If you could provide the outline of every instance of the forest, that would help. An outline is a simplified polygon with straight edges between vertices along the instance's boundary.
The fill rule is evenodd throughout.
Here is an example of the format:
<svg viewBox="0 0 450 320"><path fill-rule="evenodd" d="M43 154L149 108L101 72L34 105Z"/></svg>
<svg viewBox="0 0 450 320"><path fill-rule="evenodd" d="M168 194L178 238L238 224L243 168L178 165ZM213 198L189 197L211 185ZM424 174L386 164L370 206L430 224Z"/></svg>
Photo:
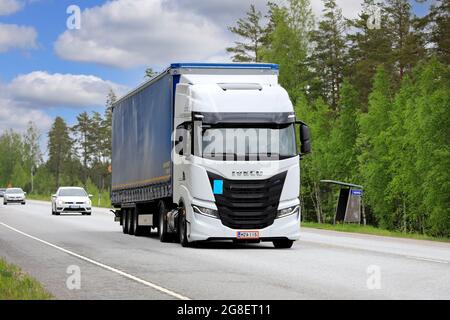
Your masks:
<svg viewBox="0 0 450 320"><path fill-rule="evenodd" d="M419 17L414 14L411 0L387 0L380 3L372 0L365 0L357 18L346 19L335 0L324 0L324 9L319 18L313 16L310 0L286 0L283 5L269 2L261 12L253 4L229 30L238 40L226 50L235 62L272 62L280 65L280 83L288 92L295 107L297 118L306 122L311 127L313 152L301 161L302 178L301 199L304 220L332 224L338 191L320 183L323 178L364 185L364 203L368 224L386 229L444 237L450 237L450 12L450 0L435 1L426 15ZM50 196L59 185L78 185L86 187L103 206L109 202L111 150L111 108L116 98L113 91L107 96L104 114L96 112L78 114L76 125L68 126L64 119L57 117L48 133L48 143L45 158L39 143L41 135L32 122L23 135L10 130L0 134L0 186L20 186L32 194ZM147 69L146 76L154 76L153 69Z"/></svg>

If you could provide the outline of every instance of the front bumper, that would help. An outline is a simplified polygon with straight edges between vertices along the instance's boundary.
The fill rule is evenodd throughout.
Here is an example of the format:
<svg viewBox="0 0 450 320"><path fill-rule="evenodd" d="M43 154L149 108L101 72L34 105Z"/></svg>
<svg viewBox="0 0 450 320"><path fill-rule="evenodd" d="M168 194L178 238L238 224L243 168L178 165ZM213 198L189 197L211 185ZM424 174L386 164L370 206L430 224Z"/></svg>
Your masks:
<svg viewBox="0 0 450 320"><path fill-rule="evenodd" d="M24 199L10 199L4 198L4 202L9 203L25 203L26 200Z"/></svg>
<svg viewBox="0 0 450 320"><path fill-rule="evenodd" d="M188 224L188 237L189 241L218 240L232 240L237 239L237 231L259 231L260 241L272 241L276 239L281 239L298 240L300 237L300 212L283 218L276 219L272 225L262 229L234 229L224 226L220 220L195 213L191 215L192 219Z"/></svg>
<svg viewBox="0 0 450 320"><path fill-rule="evenodd" d="M65 204L63 205L58 205L56 208L56 212L59 213L71 213L69 212L78 213L90 213L92 209L90 208L92 207L86 204L75 204L77 205L69 204Z"/></svg>

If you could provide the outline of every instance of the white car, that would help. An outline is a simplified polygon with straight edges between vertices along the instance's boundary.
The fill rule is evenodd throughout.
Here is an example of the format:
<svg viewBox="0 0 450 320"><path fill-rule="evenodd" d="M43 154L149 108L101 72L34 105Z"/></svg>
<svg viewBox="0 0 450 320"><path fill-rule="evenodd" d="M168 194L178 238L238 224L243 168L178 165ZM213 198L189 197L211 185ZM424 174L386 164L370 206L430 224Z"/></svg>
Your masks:
<svg viewBox="0 0 450 320"><path fill-rule="evenodd" d="M4 194L3 199L3 204L6 205L9 203L20 203L23 205L27 204L26 203L26 197L25 199L26 192L25 192L20 188L7 188Z"/></svg>
<svg viewBox="0 0 450 320"><path fill-rule="evenodd" d="M59 215L62 213L81 213L84 215L91 215L91 206L92 204L90 199L93 195L88 195L84 189L79 187L61 187L57 190L56 194L52 195L52 215Z"/></svg>

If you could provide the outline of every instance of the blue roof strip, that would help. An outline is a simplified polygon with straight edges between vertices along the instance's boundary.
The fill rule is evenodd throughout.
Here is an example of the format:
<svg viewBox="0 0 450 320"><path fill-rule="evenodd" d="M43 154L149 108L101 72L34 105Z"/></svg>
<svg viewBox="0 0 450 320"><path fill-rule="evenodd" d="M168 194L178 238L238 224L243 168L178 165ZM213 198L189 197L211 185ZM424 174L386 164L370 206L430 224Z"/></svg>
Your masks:
<svg viewBox="0 0 450 320"><path fill-rule="evenodd" d="M260 63L171 63L171 69L187 68L198 69L260 69L279 70L278 64Z"/></svg>

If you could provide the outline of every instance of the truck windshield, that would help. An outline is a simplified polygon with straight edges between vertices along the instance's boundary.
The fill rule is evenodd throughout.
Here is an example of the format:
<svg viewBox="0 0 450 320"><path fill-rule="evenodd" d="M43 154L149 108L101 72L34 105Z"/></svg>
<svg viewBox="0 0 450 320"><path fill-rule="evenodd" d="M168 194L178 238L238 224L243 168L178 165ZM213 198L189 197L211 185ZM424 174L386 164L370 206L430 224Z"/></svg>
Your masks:
<svg viewBox="0 0 450 320"><path fill-rule="evenodd" d="M240 125L219 125L215 126L203 125L202 132L202 154L204 158L215 160L240 161L249 161L280 160L297 156L295 133L295 129L294 124L276 125L265 126L265 125L246 126Z"/></svg>

